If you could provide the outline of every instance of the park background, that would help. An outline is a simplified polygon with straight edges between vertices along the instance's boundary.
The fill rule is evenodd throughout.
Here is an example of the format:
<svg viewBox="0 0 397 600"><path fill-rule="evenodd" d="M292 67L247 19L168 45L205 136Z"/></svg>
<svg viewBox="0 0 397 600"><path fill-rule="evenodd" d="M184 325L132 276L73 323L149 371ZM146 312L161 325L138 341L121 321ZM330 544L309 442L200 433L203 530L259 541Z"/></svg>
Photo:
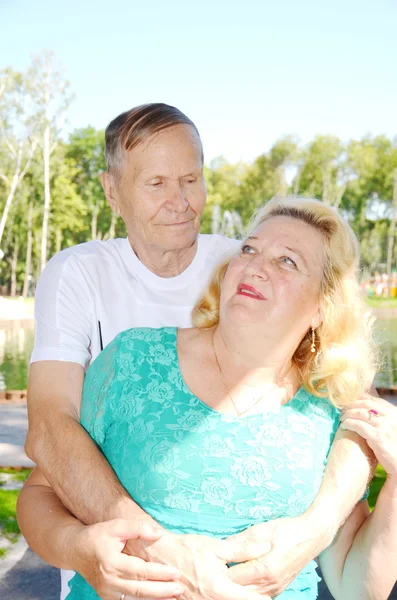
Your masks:
<svg viewBox="0 0 397 600"><path fill-rule="evenodd" d="M201 231L239 237L255 209L274 195L294 193L317 198L339 209L359 237L362 256L362 290L378 317L377 332L383 351L383 365L377 380L379 386L394 387L397 353L397 247L395 240L397 213L397 37L395 33L397 6L394 0L336 0L332 3L311 0L247 1L202 0L198 5L175 0L137 4L126 0L56 3L46 0L3 0L0 4L0 19L3 26L0 41L0 393L6 403L10 391L26 389L29 356L33 345L33 295L40 273L53 254L67 247L94 239L103 240L127 234L122 221L108 208L98 177L105 168L104 130L108 122L123 111L145 102L164 102L177 106L196 123L203 139L208 198ZM27 473L2 472L5 483L0 491L0 527L10 540L19 532L14 518L17 490L5 489L13 479L23 479ZM383 476L380 470L372 488L372 504Z"/></svg>

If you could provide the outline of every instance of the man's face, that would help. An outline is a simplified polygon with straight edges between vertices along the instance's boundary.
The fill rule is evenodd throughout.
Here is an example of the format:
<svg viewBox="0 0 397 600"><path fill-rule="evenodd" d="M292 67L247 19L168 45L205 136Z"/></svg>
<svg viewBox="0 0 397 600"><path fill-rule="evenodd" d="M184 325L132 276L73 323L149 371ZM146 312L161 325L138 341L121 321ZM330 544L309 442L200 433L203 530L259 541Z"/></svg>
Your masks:
<svg viewBox="0 0 397 600"><path fill-rule="evenodd" d="M124 153L123 161L119 177L109 176L112 180L113 206L118 210L126 225L130 241L137 250L144 245L167 251L188 248L195 242L200 226L200 219L205 205L206 191L203 174L202 151L200 141L194 129L188 125L180 124L155 134L128 152Z"/></svg>

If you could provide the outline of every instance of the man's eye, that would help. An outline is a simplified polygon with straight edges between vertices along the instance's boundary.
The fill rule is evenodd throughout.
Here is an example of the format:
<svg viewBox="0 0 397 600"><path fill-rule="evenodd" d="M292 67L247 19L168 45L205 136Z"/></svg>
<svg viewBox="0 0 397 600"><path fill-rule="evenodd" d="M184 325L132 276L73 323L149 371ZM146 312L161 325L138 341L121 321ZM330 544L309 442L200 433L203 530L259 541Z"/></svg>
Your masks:
<svg viewBox="0 0 397 600"><path fill-rule="evenodd" d="M186 178L185 183L190 184L192 184L196 182L196 179L187 179Z"/></svg>
<svg viewBox="0 0 397 600"><path fill-rule="evenodd" d="M152 181L150 185L156 187L160 186L163 183L160 181L154 181L153 183Z"/></svg>
<svg viewBox="0 0 397 600"><path fill-rule="evenodd" d="M254 248L253 248L249 245L243 245L241 250L242 254L250 254L255 252Z"/></svg>

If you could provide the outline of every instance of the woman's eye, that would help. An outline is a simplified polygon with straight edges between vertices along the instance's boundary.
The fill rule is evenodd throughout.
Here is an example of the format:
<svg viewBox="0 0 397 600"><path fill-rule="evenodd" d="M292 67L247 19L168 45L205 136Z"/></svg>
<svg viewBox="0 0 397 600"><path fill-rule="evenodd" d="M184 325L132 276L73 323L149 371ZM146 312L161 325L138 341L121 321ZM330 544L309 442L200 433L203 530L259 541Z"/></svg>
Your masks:
<svg viewBox="0 0 397 600"><path fill-rule="evenodd" d="M284 256L280 259L283 264L286 264L292 266L296 268L297 266L295 262L289 257L288 256Z"/></svg>
<svg viewBox="0 0 397 600"><path fill-rule="evenodd" d="M241 250L242 254L250 254L255 252L254 248L253 248L249 245L243 245Z"/></svg>

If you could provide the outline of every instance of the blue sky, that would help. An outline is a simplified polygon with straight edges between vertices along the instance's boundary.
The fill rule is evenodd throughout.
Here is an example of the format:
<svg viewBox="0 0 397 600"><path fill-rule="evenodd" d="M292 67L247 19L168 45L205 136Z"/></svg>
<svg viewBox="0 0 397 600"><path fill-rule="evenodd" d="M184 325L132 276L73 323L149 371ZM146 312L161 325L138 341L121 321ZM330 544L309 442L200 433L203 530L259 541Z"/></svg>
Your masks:
<svg viewBox="0 0 397 600"><path fill-rule="evenodd" d="M393 0L335 0L328 2L317 0L228 0L203 0L195 3L178 0L129 1L125 0L69 0L64 3L46 0L0 0L0 67L27 68L32 54L50 48L62 64L76 97L69 114L69 129L91 125L102 129L116 114L143 102L162 101L178 106L196 123L202 135L207 161L221 154L230 160L251 160L267 149L281 136L293 133L305 142L318 133L331 133L345 139L361 137L367 133L397 135L397 2Z"/></svg>

